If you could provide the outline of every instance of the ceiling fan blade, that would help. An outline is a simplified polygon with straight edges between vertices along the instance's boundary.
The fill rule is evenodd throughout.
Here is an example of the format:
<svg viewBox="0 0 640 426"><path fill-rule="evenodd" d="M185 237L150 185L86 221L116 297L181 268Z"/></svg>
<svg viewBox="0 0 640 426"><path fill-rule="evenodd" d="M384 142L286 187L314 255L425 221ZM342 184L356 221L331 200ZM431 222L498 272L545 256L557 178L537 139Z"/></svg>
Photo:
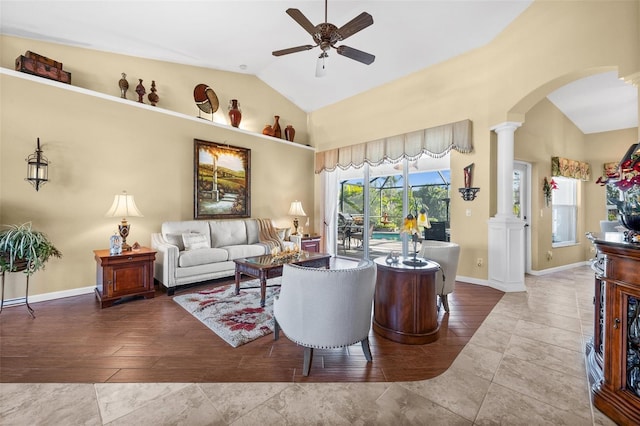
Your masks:
<svg viewBox="0 0 640 426"><path fill-rule="evenodd" d="M290 8L285 11L290 16L312 36L317 32L316 28L305 16L299 9Z"/></svg>
<svg viewBox="0 0 640 426"><path fill-rule="evenodd" d="M341 27L337 31L341 38L343 40L358 32L367 27L373 24L373 19L371 15L365 12L364 12L359 15Z"/></svg>
<svg viewBox="0 0 640 426"><path fill-rule="evenodd" d="M280 50L271 52L273 56L280 56L298 52L309 50L317 46L318 45L302 45L304 46L299 46Z"/></svg>
<svg viewBox="0 0 640 426"><path fill-rule="evenodd" d="M336 49L338 54L368 65L374 62L375 56L357 49L342 45Z"/></svg>

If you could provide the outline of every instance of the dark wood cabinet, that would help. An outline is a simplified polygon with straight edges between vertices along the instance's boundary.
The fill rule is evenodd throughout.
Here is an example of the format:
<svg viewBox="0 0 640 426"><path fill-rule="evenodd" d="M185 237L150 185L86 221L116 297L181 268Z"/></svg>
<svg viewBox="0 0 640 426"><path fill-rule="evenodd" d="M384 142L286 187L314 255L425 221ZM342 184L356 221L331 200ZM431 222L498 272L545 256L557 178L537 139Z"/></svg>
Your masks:
<svg viewBox="0 0 640 426"><path fill-rule="evenodd" d="M125 297L141 295L147 298L153 298L155 293L153 277L153 270L156 251L143 247L138 250L124 252L119 255L110 255L109 250L94 250L97 267L95 295L103 308L111 306L113 302Z"/></svg>
<svg viewBox="0 0 640 426"><path fill-rule="evenodd" d="M594 405L601 411L616 422L623 425L640 425L640 244L624 242L621 234L606 233L597 235L589 235L597 250L597 257L592 266L595 271L595 299L594 336L592 341L587 347L587 357Z"/></svg>
<svg viewBox="0 0 640 426"><path fill-rule="evenodd" d="M384 256L374 259L377 269L376 287L374 299L374 311L373 330L378 334L390 340L405 344L424 344L436 341L439 336L439 329L435 283L435 277L440 265L430 260L424 267L413 267L402 264L402 257L399 263L390 265L386 264Z"/></svg>

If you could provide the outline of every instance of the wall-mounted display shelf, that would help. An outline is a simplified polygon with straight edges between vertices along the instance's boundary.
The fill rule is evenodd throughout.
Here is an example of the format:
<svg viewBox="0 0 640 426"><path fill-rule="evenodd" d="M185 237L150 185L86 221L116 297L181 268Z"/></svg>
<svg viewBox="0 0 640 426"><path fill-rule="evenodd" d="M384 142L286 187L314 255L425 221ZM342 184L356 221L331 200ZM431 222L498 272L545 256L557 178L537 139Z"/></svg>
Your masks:
<svg viewBox="0 0 640 426"><path fill-rule="evenodd" d="M140 108L175 117L231 131L241 133L273 142L281 143L304 149L315 151L313 147L308 146L295 142L290 142L284 139L280 139L254 132L245 130L228 125L205 120L200 118L146 104L133 101L76 86L71 85L16 71L2 67L0 67L0 73L8 76L30 81L40 84L56 87L61 89L118 103L135 108Z"/></svg>

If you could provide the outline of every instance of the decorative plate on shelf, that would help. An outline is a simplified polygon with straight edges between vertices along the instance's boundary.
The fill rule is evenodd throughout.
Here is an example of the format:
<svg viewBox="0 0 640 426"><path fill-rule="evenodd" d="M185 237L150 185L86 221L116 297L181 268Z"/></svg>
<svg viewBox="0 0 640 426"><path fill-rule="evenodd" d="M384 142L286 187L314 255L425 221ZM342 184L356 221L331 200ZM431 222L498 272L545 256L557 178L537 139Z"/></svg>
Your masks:
<svg viewBox="0 0 640 426"><path fill-rule="evenodd" d="M210 87L205 84L198 84L194 89L194 99L198 108L205 113L209 113L213 114L218 110L219 106L219 101L217 96L215 92Z"/></svg>

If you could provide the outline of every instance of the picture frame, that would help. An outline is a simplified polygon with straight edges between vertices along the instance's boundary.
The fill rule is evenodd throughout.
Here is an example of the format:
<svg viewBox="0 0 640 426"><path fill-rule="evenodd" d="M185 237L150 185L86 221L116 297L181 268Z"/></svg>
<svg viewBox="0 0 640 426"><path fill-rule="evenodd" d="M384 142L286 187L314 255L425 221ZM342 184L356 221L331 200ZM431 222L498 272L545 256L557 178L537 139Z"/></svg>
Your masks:
<svg viewBox="0 0 640 426"><path fill-rule="evenodd" d="M250 217L251 200L250 175L250 149L196 139L194 139L194 219L229 218L245 218Z"/></svg>

